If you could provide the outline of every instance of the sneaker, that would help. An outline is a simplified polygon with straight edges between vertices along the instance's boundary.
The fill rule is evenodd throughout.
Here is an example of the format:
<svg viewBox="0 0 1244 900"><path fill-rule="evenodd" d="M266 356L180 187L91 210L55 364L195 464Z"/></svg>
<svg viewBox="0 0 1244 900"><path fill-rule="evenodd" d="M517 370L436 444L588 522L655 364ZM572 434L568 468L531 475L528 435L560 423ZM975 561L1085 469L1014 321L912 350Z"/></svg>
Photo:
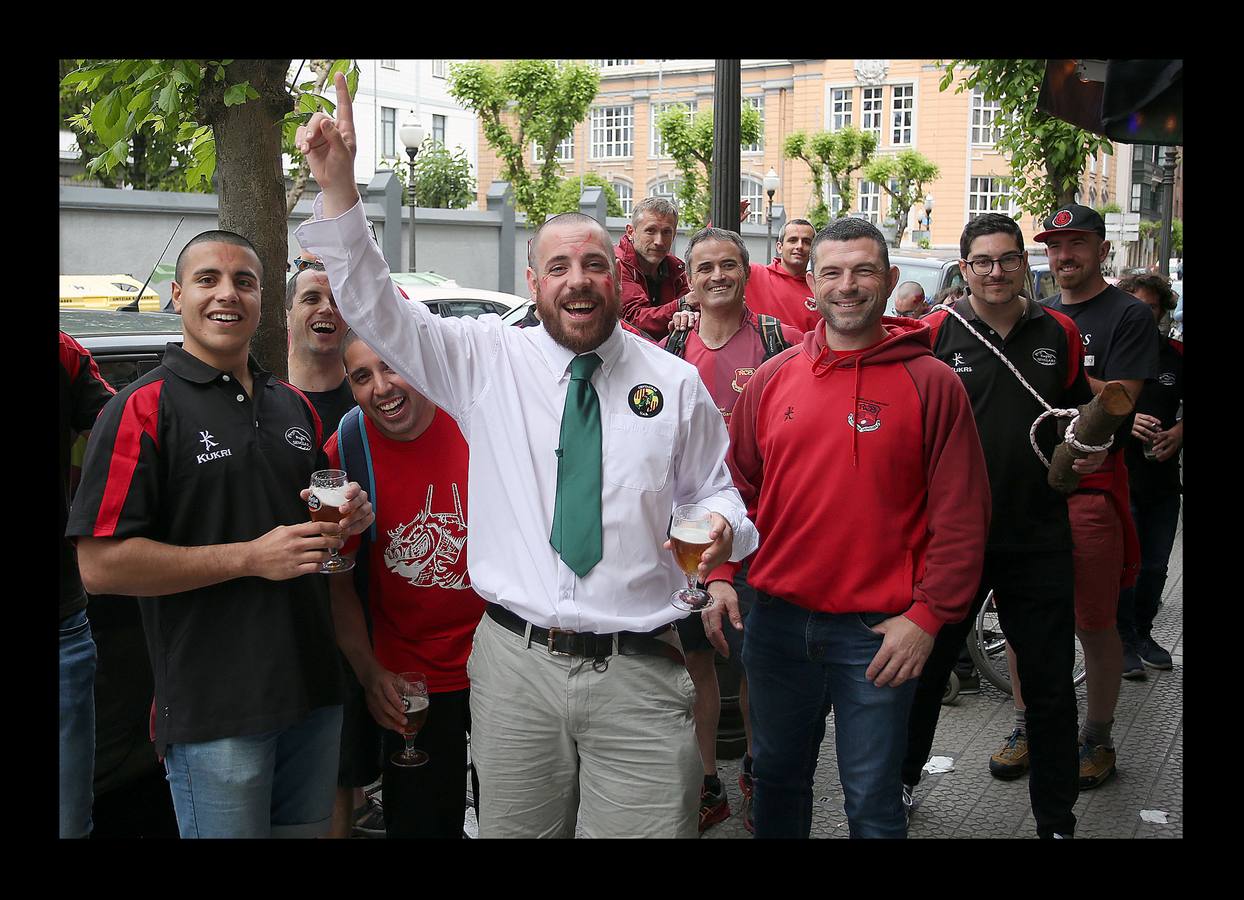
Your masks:
<svg viewBox="0 0 1244 900"><path fill-rule="evenodd" d="M706 784L701 787L699 814L699 829L701 833L713 825L723 821L731 815L731 811L724 785L718 793L711 792Z"/></svg>
<svg viewBox="0 0 1244 900"><path fill-rule="evenodd" d="M959 685L959 694L979 694L981 691L981 685L979 673L974 669L969 673L958 673Z"/></svg>
<svg viewBox="0 0 1244 900"><path fill-rule="evenodd" d="M371 838L383 838L386 834L382 803L373 796L368 796L363 806L356 810L353 817L352 836Z"/></svg>
<svg viewBox="0 0 1244 900"><path fill-rule="evenodd" d="M911 785L904 783L902 789L902 801L907 821L909 824L911 816L914 811L921 803L914 798L914 793L915 785Z"/></svg>
<svg viewBox="0 0 1244 900"><path fill-rule="evenodd" d="M1144 680L1146 676L1146 671L1136 645L1124 643L1123 648L1123 663L1122 678L1132 680Z"/></svg>
<svg viewBox="0 0 1244 900"><path fill-rule="evenodd" d="M738 781L741 797L740 810L743 817L743 823L746 830L750 833L754 833L754 827L752 819L752 807L754 787L754 776L744 771L740 771Z"/></svg>
<svg viewBox="0 0 1244 900"><path fill-rule="evenodd" d="M988 770L995 777L1006 780L1014 779L1023 775L1029 769L1029 756L1027 736L1024 730L1016 727L1003 744L991 757Z"/></svg>
<svg viewBox="0 0 1244 900"><path fill-rule="evenodd" d="M1079 758L1079 768L1080 776L1079 785L1081 790L1091 789L1101 785L1115 773L1116 751L1112 748L1107 748L1103 746L1085 742L1080 745Z"/></svg>
<svg viewBox="0 0 1244 900"><path fill-rule="evenodd" d="M1170 653L1159 645L1151 637L1142 639L1137 648L1140 659L1144 666L1160 670L1170 670L1173 666L1173 661Z"/></svg>

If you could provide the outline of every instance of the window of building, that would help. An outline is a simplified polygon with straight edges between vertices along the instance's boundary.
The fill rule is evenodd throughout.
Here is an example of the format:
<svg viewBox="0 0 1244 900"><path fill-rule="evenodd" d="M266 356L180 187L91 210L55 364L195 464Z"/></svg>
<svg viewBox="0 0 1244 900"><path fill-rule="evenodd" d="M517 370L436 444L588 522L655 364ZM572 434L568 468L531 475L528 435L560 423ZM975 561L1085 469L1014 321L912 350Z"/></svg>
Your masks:
<svg viewBox="0 0 1244 900"><path fill-rule="evenodd" d="M1109 175L1110 155L1103 153L1102 160L1102 175L1103 179L1107 178Z"/></svg>
<svg viewBox="0 0 1244 900"><path fill-rule="evenodd" d="M1135 213L1140 211L1141 205L1141 185L1135 182L1132 186L1132 193L1129 212Z"/></svg>
<svg viewBox="0 0 1244 900"><path fill-rule="evenodd" d="M989 100L985 99L984 93L978 89L973 89L971 96L971 120L972 124L971 143L975 145L993 145L1001 137L1001 131L998 124L1001 114L1000 101Z"/></svg>
<svg viewBox="0 0 1244 900"><path fill-rule="evenodd" d="M862 89L862 130L873 134L880 144L882 134L883 112L883 87L867 87Z"/></svg>
<svg viewBox="0 0 1244 900"><path fill-rule="evenodd" d="M1011 186L1008 179L994 176L972 177L970 181L969 206L969 220L985 212L996 212L1013 216L1014 212L1013 206L1014 202L1011 192Z"/></svg>
<svg viewBox="0 0 1244 900"><path fill-rule="evenodd" d="M633 105L600 107L591 109L590 130L590 159L628 158L633 156Z"/></svg>
<svg viewBox="0 0 1244 900"><path fill-rule="evenodd" d="M669 178L656 183L650 188L648 196L653 197L662 197L674 203L677 208L678 202L677 193L678 179Z"/></svg>
<svg viewBox="0 0 1244 900"><path fill-rule="evenodd" d="M767 195L764 190L763 181L754 178L743 176L740 185L740 200L750 200L749 210L744 222L755 224L764 224L767 205Z"/></svg>
<svg viewBox="0 0 1244 900"><path fill-rule="evenodd" d="M892 123L891 144L896 145L907 145L913 143L914 95L914 85L896 85L892 89Z"/></svg>
<svg viewBox="0 0 1244 900"><path fill-rule="evenodd" d="M649 155L653 158L669 158L669 153L656 126L656 121L659 115L669 109L678 106L687 107L693 115L697 110L697 100L691 100L674 101L649 104L650 116L651 149Z"/></svg>
<svg viewBox="0 0 1244 900"><path fill-rule="evenodd" d="M433 77L442 78L447 78L447 68L448 60L442 59L434 59L432 62L432 73Z"/></svg>
<svg viewBox="0 0 1244 900"><path fill-rule="evenodd" d="M1097 192L1095 187L1090 189L1089 193L1090 201L1089 205L1092 207L1097 207Z"/></svg>
<svg viewBox="0 0 1244 900"><path fill-rule="evenodd" d="M764 146L764 96L745 97L743 101L753 108L757 109L760 115L760 137L758 141L754 143L741 146L741 152L746 153L758 153L763 152Z"/></svg>
<svg viewBox="0 0 1244 900"><path fill-rule="evenodd" d="M853 104L853 89L848 88L844 89L831 89L831 131L836 131L842 128L853 124L852 108Z"/></svg>
<svg viewBox="0 0 1244 900"><path fill-rule="evenodd" d="M380 62L381 67L386 69L397 70L397 64L396 59L381 59Z"/></svg>
<svg viewBox="0 0 1244 900"><path fill-rule="evenodd" d="M633 208L633 190L631 185L627 183L619 181L613 181L611 184L622 208L623 215L627 217L631 215Z"/></svg>
<svg viewBox="0 0 1244 900"><path fill-rule="evenodd" d="M446 116L434 114L432 118L433 122L432 131L432 138L434 142L444 146L446 142Z"/></svg>
<svg viewBox="0 0 1244 900"><path fill-rule="evenodd" d="M829 179L827 194L827 204L831 215L836 217L842 209L842 197L836 181L833 178Z"/></svg>
<svg viewBox="0 0 1244 900"><path fill-rule="evenodd" d="M574 132L558 143L556 150L556 159L561 162L572 161L574 156ZM533 160L537 163L543 163L544 159L543 154L539 146L533 142Z"/></svg>
<svg viewBox="0 0 1244 900"><path fill-rule="evenodd" d="M1090 175L1096 174L1097 166L1097 161L1096 154L1089 155L1088 164L1088 171Z"/></svg>
<svg viewBox="0 0 1244 900"><path fill-rule="evenodd" d="M627 66L633 65L634 59L596 59L588 61L597 68L609 68Z"/></svg>
<svg viewBox="0 0 1244 900"><path fill-rule="evenodd" d="M1108 189L1104 188L1101 195L1102 204L1105 205L1109 203L1110 195Z"/></svg>
<svg viewBox="0 0 1244 900"><path fill-rule="evenodd" d="M877 225L880 219L880 198L881 190L880 185L869 181L860 180L858 194L858 209L860 216Z"/></svg>
<svg viewBox="0 0 1244 900"><path fill-rule="evenodd" d="M381 107L381 156L385 158L396 158L396 112L395 108Z"/></svg>

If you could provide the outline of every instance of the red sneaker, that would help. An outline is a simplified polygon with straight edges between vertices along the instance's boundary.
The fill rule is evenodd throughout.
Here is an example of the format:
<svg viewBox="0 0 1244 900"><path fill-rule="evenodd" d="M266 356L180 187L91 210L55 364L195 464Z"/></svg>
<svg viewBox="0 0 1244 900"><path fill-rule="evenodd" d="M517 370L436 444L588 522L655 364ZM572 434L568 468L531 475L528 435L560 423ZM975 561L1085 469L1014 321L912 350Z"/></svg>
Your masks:
<svg viewBox="0 0 1244 900"><path fill-rule="evenodd" d="M720 793L710 792L707 786L702 786L700 798L699 817L699 829L701 833L713 825L723 821L732 814L723 784Z"/></svg>

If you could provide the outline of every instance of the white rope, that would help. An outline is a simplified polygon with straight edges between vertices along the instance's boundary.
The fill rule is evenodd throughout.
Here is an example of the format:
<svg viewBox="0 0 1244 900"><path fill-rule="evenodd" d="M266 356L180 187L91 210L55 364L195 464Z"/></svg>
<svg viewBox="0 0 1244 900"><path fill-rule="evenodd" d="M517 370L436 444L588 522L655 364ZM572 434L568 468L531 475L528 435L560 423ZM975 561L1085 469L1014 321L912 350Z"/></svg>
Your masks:
<svg viewBox="0 0 1244 900"><path fill-rule="evenodd" d="M1029 433L1030 444L1038 457L1048 470L1050 463L1039 447L1036 440L1036 431L1042 421L1051 416L1070 419L1064 434L1064 442L1081 452L1090 453L1106 450L1113 444L1113 435L1102 445L1088 445L1078 440L1075 435L1075 427L1079 420L1079 410L1074 408L1058 409L1051 406L1026 380L1018 370L1002 352L975 329L965 318L949 305L939 304L932 309L937 310L944 310L958 321L1002 362L1045 410L1033 423Z"/></svg>

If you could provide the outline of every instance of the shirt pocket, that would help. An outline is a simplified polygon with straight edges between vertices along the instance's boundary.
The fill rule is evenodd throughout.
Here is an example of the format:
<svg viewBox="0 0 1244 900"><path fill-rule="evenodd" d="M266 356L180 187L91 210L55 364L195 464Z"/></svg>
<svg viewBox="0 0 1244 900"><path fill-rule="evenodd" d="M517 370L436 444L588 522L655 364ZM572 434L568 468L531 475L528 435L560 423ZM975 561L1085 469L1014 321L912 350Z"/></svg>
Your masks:
<svg viewBox="0 0 1244 900"><path fill-rule="evenodd" d="M633 415L611 413L604 439L606 455L603 461L604 478L612 484L629 489L645 491L660 491L666 486L671 468L676 427L673 422L647 421Z"/></svg>

